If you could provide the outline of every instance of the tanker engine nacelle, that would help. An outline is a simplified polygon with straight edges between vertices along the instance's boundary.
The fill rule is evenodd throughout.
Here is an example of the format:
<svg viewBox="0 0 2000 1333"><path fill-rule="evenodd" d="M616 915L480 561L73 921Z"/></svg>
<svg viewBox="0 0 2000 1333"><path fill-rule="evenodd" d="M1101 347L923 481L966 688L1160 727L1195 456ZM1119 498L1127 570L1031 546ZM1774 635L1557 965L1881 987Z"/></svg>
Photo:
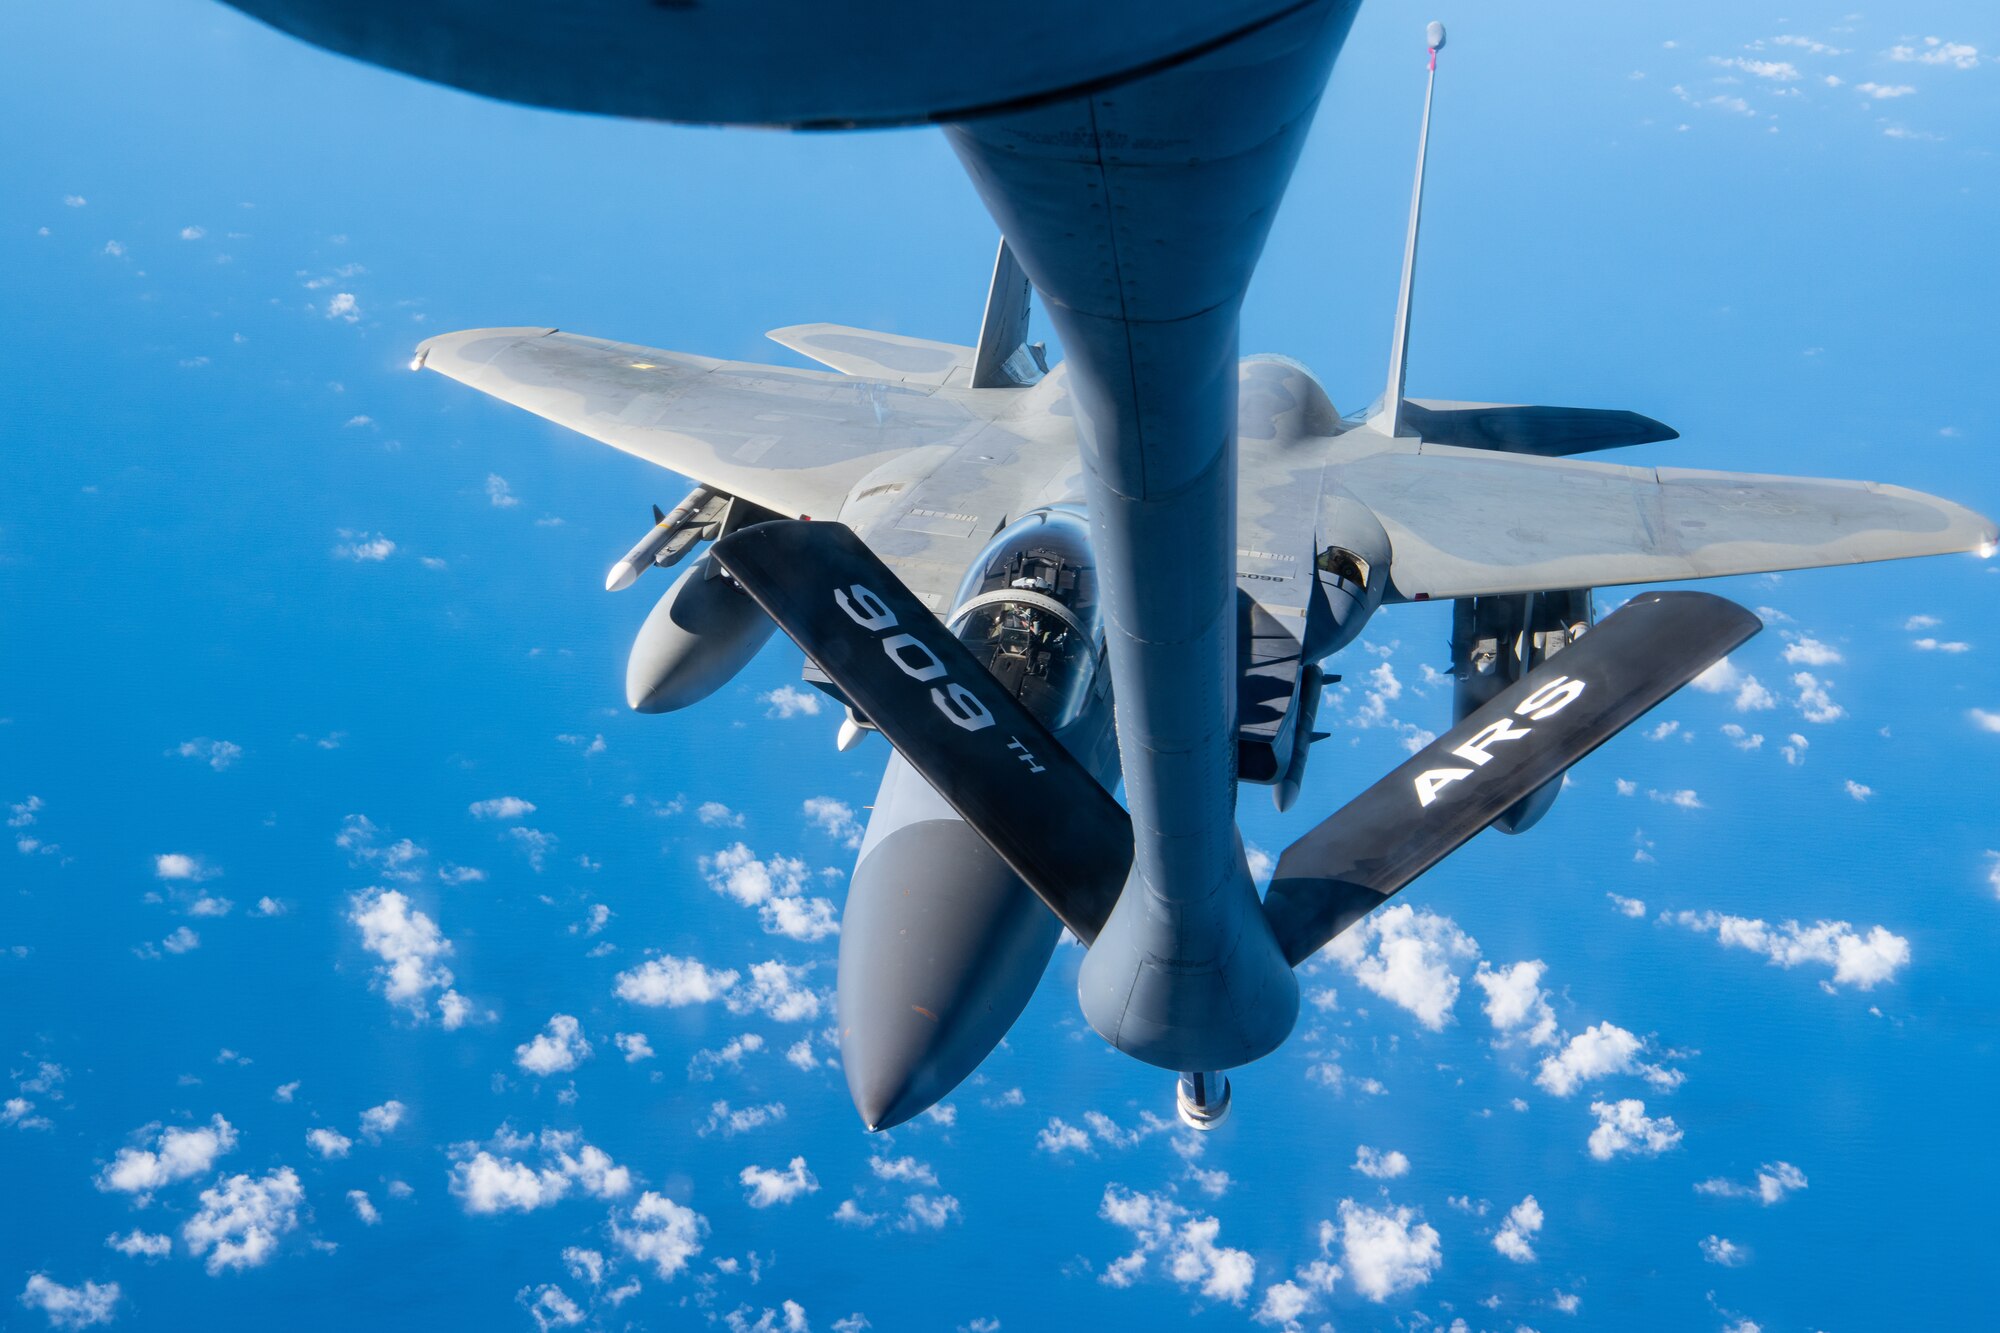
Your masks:
<svg viewBox="0 0 2000 1333"><path fill-rule="evenodd" d="M1463 720L1525 674L1581 637L1595 621L1591 589L1575 589L1534 594L1460 599L1454 603L1452 647L1454 678L1454 724ZM1564 781L1560 775L1508 809L1492 826L1512 835L1528 830L1548 812Z"/></svg>
<svg viewBox="0 0 2000 1333"><path fill-rule="evenodd" d="M627 664L626 697L633 710L648 713L675 711L705 699L734 677L760 650L776 626L707 553L697 558L652 609L635 640ZM673 566L702 541L712 541L736 529L779 517L747 501L699 486L679 506L663 517L655 507L656 525L612 569L605 586L612 591L630 587L647 568Z"/></svg>

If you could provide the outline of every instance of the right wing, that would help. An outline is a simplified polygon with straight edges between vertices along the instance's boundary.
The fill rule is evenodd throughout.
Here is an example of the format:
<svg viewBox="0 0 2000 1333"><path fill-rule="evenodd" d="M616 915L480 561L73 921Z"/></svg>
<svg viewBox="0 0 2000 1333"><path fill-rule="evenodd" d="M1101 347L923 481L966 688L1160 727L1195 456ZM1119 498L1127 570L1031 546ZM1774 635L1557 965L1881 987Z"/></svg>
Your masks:
<svg viewBox="0 0 2000 1333"><path fill-rule="evenodd" d="M758 364L729 362L536 328L491 328L439 335L419 344L416 363L615 448L787 516L833 518L867 474L911 450L963 444L988 425L953 399L936 397L932 388Z"/></svg>
<svg viewBox="0 0 2000 1333"><path fill-rule="evenodd" d="M1377 513L1392 543L1391 596L1402 600L1455 598L1771 572L1989 549L1998 535L1992 522L1954 503L1905 488L1865 482L1616 465L1401 442L1342 461L1339 440L1327 474ZM1360 444L1360 431L1342 438Z"/></svg>

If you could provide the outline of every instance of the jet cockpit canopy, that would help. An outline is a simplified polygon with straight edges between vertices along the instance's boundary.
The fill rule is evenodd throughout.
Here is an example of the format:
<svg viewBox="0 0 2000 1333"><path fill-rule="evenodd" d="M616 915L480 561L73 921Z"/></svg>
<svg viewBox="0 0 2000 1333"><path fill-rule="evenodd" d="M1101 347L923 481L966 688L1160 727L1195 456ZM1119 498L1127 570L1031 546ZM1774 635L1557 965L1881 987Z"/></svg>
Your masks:
<svg viewBox="0 0 2000 1333"><path fill-rule="evenodd" d="M1103 638L1095 566L1086 520L1072 508L1056 507L1033 511L1001 530L973 564L961 586L949 627L974 656L1052 732L1074 720L1087 702L1102 655Z"/></svg>

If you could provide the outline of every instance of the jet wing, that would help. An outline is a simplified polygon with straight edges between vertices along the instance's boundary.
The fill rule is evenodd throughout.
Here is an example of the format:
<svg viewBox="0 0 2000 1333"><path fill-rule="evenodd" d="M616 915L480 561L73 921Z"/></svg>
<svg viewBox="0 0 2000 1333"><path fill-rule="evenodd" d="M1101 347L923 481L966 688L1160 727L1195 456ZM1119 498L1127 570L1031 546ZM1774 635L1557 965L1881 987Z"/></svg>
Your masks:
<svg viewBox="0 0 2000 1333"><path fill-rule="evenodd" d="M1383 449L1330 463L1328 475L1376 512L1392 542L1391 598L1437 599L1716 577L1990 549L1997 537L1994 523L1968 509L1924 493L1878 483L1617 465L1497 454L1485 450L1387 441Z"/></svg>
<svg viewBox="0 0 2000 1333"><path fill-rule="evenodd" d="M814 323L769 330L766 336L777 343L844 374L915 385L943 385L962 369L961 380L969 380L976 353L975 348L834 324Z"/></svg>
<svg viewBox="0 0 2000 1333"><path fill-rule="evenodd" d="M719 360L536 328L490 328L440 335L419 344L416 363L600 442L790 517L833 517L868 474L910 450L963 444L987 425L953 399L935 397L933 386L859 379L824 372Z"/></svg>

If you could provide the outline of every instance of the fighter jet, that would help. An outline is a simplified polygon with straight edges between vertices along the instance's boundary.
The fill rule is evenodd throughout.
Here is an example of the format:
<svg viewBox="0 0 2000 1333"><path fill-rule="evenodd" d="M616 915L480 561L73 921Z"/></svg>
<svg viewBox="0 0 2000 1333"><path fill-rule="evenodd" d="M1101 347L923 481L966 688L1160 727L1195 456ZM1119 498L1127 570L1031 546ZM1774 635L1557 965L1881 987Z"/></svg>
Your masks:
<svg viewBox="0 0 2000 1333"><path fill-rule="evenodd" d="M404 5L387 0L234 0L240 7L333 48L476 91L534 104L660 119L807 126L940 122L1003 234L977 339L967 346L817 323L770 333L826 371L717 360L535 327L476 329L426 340L413 362L698 483L611 570L608 589L687 561L641 628L627 665L627 702L644 712L687 709L731 679L780 628L805 652L804 679L844 706L843 749L876 731L892 749L843 909L838 987L844 1073L865 1127L885 1130L932 1106L975 1069L1018 1018L1067 928L1084 947L1078 1001L1092 1028L1119 1050L1177 1075L1176 1106L1187 1124L1211 1128L1231 1105L1227 1074L1277 1049L1298 1016L1297 965L1484 828L1524 832L1551 808L1564 771L1761 628L1742 607L1697 591L1644 592L1597 622L1594 589L1977 550L1992 554L1994 524L1947 501L1888 485L1612 464L1577 456L1674 439L1674 431L1633 412L1405 397L1405 363L1440 25L1430 25L1424 118L1385 388L1379 402L1343 417L1304 365L1237 353L1237 308L1358 0L1101 5L1023 12L876 0L829 12L767 0L724 6ZM1241 783L1269 785L1281 811L1298 796L1328 665L1385 606L1452 601L1453 726L1291 845L1260 896L1234 820ZM1059 364L1028 339L1028 304L1037 292L1063 345Z"/></svg>

